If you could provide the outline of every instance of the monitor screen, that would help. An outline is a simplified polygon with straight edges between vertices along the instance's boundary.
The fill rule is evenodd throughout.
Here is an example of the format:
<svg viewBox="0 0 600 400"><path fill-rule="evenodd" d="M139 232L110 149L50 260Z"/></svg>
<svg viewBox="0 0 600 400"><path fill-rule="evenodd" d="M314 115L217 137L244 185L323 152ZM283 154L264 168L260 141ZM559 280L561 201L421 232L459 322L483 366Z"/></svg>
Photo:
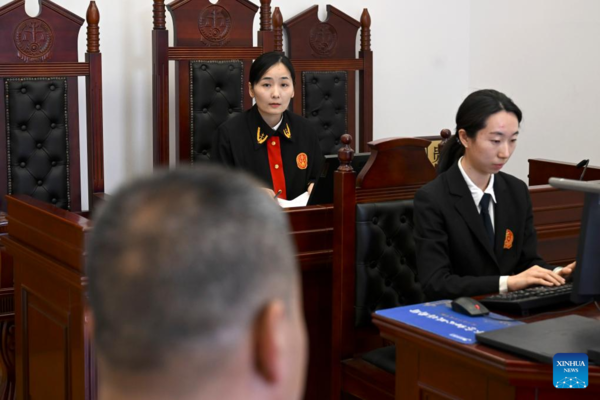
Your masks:
<svg viewBox="0 0 600 400"><path fill-rule="evenodd" d="M334 173L339 168L339 163L338 154L333 155L325 155L321 171L316 181L308 201L307 205L328 204L333 203ZM352 166L357 175L358 175L368 160L370 153L356 153L352 161Z"/></svg>
<svg viewBox="0 0 600 400"><path fill-rule="evenodd" d="M595 299L600 301L600 182L594 181L589 182L575 181L564 179L551 178L550 183L552 186L563 189L581 191L585 192L585 199L581 222L580 234L578 243L577 262L573 278L573 289L571 297L572 302L580 303Z"/></svg>
<svg viewBox="0 0 600 400"><path fill-rule="evenodd" d="M572 301L579 303L595 299L600 300L600 194L586 193L577 253L577 264L574 273L573 284Z"/></svg>

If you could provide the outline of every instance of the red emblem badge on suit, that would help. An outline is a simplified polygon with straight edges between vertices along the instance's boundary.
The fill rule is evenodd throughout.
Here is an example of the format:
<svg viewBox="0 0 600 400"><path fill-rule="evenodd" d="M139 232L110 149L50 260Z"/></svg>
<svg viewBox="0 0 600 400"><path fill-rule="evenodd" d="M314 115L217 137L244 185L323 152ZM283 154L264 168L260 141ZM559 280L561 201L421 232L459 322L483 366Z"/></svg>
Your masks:
<svg viewBox="0 0 600 400"><path fill-rule="evenodd" d="M504 244L504 249L511 249L513 244L514 236L513 232L509 229L507 229L506 232Z"/></svg>
<svg viewBox="0 0 600 400"><path fill-rule="evenodd" d="M306 154L307 153L299 153L297 156L296 160L298 168L301 169L306 169L308 165L308 158Z"/></svg>

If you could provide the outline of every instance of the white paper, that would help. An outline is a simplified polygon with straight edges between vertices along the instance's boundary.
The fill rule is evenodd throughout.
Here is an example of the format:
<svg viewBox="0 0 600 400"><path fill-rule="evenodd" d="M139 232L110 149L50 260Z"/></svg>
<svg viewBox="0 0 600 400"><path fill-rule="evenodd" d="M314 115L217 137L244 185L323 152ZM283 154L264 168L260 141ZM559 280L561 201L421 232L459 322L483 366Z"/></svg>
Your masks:
<svg viewBox="0 0 600 400"><path fill-rule="evenodd" d="M288 200L277 198L277 200L279 204L282 208L301 207L306 206L309 198L309 194L308 192L304 192L293 200Z"/></svg>

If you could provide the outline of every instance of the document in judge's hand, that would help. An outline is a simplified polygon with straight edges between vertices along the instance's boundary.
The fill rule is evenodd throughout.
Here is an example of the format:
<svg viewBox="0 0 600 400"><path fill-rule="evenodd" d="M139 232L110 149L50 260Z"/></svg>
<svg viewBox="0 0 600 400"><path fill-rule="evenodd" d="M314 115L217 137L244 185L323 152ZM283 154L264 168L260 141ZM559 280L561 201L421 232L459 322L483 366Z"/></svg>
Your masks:
<svg viewBox="0 0 600 400"><path fill-rule="evenodd" d="M300 195L294 199L290 200L280 199L282 198L277 198L277 200L279 204L282 208L301 207L306 206L309 198L309 192L305 192Z"/></svg>

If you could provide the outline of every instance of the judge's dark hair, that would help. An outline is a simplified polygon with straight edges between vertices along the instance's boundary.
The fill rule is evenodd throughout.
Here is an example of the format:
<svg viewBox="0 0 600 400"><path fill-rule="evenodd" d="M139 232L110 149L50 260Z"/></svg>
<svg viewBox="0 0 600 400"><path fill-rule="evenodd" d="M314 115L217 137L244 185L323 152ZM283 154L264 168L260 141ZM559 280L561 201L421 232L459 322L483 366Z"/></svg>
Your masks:
<svg viewBox="0 0 600 400"><path fill-rule="evenodd" d="M119 191L101 211L92 231L87 262L90 302L95 319L94 334L97 351L109 369L125 374L168 373L169 361L185 360L186 366L210 377L237 346L267 304L276 298L291 306L298 286L298 272L287 220L278 205L246 175L207 165L200 169L163 172L136 182Z"/></svg>
<svg viewBox="0 0 600 400"><path fill-rule="evenodd" d="M290 60L283 53L277 52L267 52L258 57L253 63L250 69L249 76L249 82L253 86L260 81L268 69L279 63L281 63L289 70L293 84L295 84L295 70Z"/></svg>
<svg viewBox="0 0 600 400"><path fill-rule="evenodd" d="M486 89L471 93L463 102L459 108L456 117L456 128L455 135L448 140L441 153L438 168L438 174L447 170L459 159L464 155L464 148L458 137L459 130L464 129L469 138L475 138L478 132L485 127L489 117L497 112L504 111L515 114L520 124L522 117L522 112L514 102L504 94L492 89Z"/></svg>

